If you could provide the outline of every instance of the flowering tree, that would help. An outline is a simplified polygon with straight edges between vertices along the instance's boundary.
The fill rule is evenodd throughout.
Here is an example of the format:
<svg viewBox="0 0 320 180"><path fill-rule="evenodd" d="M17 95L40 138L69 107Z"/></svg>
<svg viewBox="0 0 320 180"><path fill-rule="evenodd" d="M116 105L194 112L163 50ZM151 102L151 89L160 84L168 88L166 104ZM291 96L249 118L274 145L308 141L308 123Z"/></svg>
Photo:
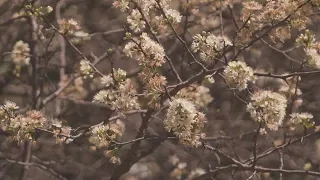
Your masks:
<svg viewBox="0 0 320 180"><path fill-rule="evenodd" d="M0 23L0 31L7 35L1 42L0 87L4 96L0 111L0 132L4 140L0 148L0 178L15 176L22 180L29 178L38 179L39 169L59 179L192 179L197 180L214 179L313 179L320 176L320 152L317 103L317 94L320 63L320 47L316 30L319 14L320 0L250 0L246 1L234 0L221 1L211 0L116 0L85 1L61 0L56 2L17 0L0 3L4 19ZM156 167L139 166L143 161L158 159ZM93 21L91 15L97 12L111 11ZM94 25L104 23L104 19L114 22L102 27ZM81 151L81 158L73 156ZM97 118L96 109L102 110ZM65 152L73 148L71 155ZM8 97L10 93L19 96ZM46 151L49 147L51 154Z"/></svg>

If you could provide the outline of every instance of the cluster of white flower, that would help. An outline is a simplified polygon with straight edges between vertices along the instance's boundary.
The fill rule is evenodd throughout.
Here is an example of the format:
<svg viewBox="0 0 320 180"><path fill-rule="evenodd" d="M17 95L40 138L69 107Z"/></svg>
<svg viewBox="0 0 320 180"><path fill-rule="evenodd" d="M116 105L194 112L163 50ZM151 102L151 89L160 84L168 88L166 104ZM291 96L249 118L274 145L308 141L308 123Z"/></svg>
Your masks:
<svg viewBox="0 0 320 180"><path fill-rule="evenodd" d="M91 134L89 138L89 142L93 144L95 147L100 148L108 147L111 142L115 141L118 137L122 136L122 134L121 127L116 122L112 122L106 125L100 125L96 126L91 129Z"/></svg>
<svg viewBox="0 0 320 180"><path fill-rule="evenodd" d="M177 24L181 22L182 17L179 12L173 9L164 8L164 13L165 17L163 15L157 16L153 19L155 19L157 21L158 25L163 25L162 28L167 28L164 26L166 26L168 21L172 24ZM168 18L165 18L166 16Z"/></svg>
<svg viewBox="0 0 320 180"><path fill-rule="evenodd" d="M149 105L153 107L158 107L158 102L159 94L163 92L163 87L167 82L165 77L160 74L156 71L156 67L162 66L165 62L165 52L163 47L159 44L151 39L146 33L142 33L139 39L135 40L134 39L126 45L123 51L129 57L135 58L138 61L139 65L144 66L143 70L139 74L140 79L145 85L146 94L149 94L151 99Z"/></svg>
<svg viewBox="0 0 320 180"><path fill-rule="evenodd" d="M309 49L305 49L305 52L307 56L307 64L312 67L316 68L320 68L320 56L318 48L307 48Z"/></svg>
<svg viewBox="0 0 320 180"><path fill-rule="evenodd" d="M151 24L153 19L157 20L160 24L166 25L165 20L166 19L162 16L160 8L162 9L169 22L174 23L180 23L182 18L179 12L175 10L170 8L169 3L168 5L169 0L162 0L158 1L154 0L118 0L114 1L113 6L118 8L122 11L127 11L131 10L129 5L131 1L133 3L135 7L127 18L127 22L129 23L131 29L135 32L139 32L143 30L145 28L146 20ZM161 15L149 16L151 11L156 13ZM158 4L159 1L160 7Z"/></svg>
<svg viewBox="0 0 320 180"><path fill-rule="evenodd" d="M65 20L67 19L62 19L57 23L59 23L60 29L61 30L59 30L61 34L69 35L71 34L75 34L73 33L80 29L79 23L73 19L71 19Z"/></svg>
<svg viewBox="0 0 320 180"><path fill-rule="evenodd" d="M139 77L145 80L146 82L148 77L149 78L145 88L146 88L147 91L152 94L153 93L157 94L157 93L162 91L163 87L167 82L165 77L158 74L156 74L153 78L151 74L145 74L141 73L140 75L139 73ZM144 77L141 76L145 75L144 76Z"/></svg>
<svg viewBox="0 0 320 180"><path fill-rule="evenodd" d="M179 12L173 9L165 9L164 11L166 16L167 16L169 21L174 24L180 23L182 18L182 17Z"/></svg>
<svg viewBox="0 0 320 180"><path fill-rule="evenodd" d="M283 120L286 114L287 100L284 96L278 93L266 90L262 90L264 91L258 91L254 93L251 97L251 101L247 106L247 110L250 114L253 119L258 122L265 123L270 130L274 130L275 131L283 124Z"/></svg>
<svg viewBox="0 0 320 180"><path fill-rule="evenodd" d="M8 111L6 112L11 112L20 108L16 105L17 104L11 101L6 101L4 105L2 106L0 106L0 109L3 110Z"/></svg>
<svg viewBox="0 0 320 180"><path fill-rule="evenodd" d="M116 83L120 83L126 80L127 73L125 73L127 72L119 68L117 69L113 69L113 72L105 76L105 74L102 78L101 76L101 82L105 87L109 87L110 85L114 85Z"/></svg>
<svg viewBox="0 0 320 180"><path fill-rule="evenodd" d="M309 113L303 112L305 113L294 113L290 114L289 125L293 126L291 128L291 129L295 129L294 126L298 125L302 125L306 127L306 128L310 128L314 126L316 122L312 121L313 117L313 115Z"/></svg>
<svg viewBox="0 0 320 180"><path fill-rule="evenodd" d="M109 75L101 77L101 82L105 87L109 87L109 86L114 84L114 80L111 74L109 74Z"/></svg>
<svg viewBox="0 0 320 180"><path fill-rule="evenodd" d="M143 21L142 16L138 9L133 9L131 13L127 18L127 22L128 22L130 26L130 30L131 29L135 32L139 32L143 30L145 28L145 24L146 24L144 20Z"/></svg>
<svg viewBox="0 0 320 180"><path fill-rule="evenodd" d="M248 84L248 82L253 82L255 79L253 69L245 64L244 62L238 61L232 61L230 62L229 62L227 67L225 68L224 73L226 82L230 87L238 89L240 91L241 91L247 88Z"/></svg>
<svg viewBox="0 0 320 180"><path fill-rule="evenodd" d="M232 46L232 44L230 40L226 37L218 36L216 36L213 34L205 32L200 33L202 34L197 34L192 38L194 39L192 43L191 48L195 53L199 52L201 60L208 63L214 62L215 57L227 46Z"/></svg>
<svg viewBox="0 0 320 180"><path fill-rule="evenodd" d="M320 56L319 52L320 48L320 42L316 42L315 36L311 31L307 30L302 34L300 34L296 40L297 44L303 47L306 54L306 61L308 66L315 68L320 68Z"/></svg>
<svg viewBox="0 0 320 180"><path fill-rule="evenodd" d="M191 85L191 86L184 88L180 91L177 93L176 97L179 98L183 98L193 102L196 106L204 108L210 103L213 101L213 97L210 94L210 89L204 86L200 85Z"/></svg>
<svg viewBox="0 0 320 180"><path fill-rule="evenodd" d="M120 10L124 12L129 9L129 2L130 4L129 0L116 0L113 2L113 6L120 9Z"/></svg>
<svg viewBox="0 0 320 180"><path fill-rule="evenodd" d="M165 62L165 52L163 47L159 44L151 39L147 34L148 33L142 33L142 34L139 39L130 41L126 44L124 49L123 52L129 57L135 58L138 62L140 66L141 65L149 67L157 67L162 66Z"/></svg>
<svg viewBox="0 0 320 180"><path fill-rule="evenodd" d="M85 78L89 77L92 78L94 74L94 70L89 61L85 60L81 60L80 63L80 72L83 77L84 75L84 79Z"/></svg>
<svg viewBox="0 0 320 180"><path fill-rule="evenodd" d="M16 42L13 48L11 56L13 63L18 66L24 66L29 64L30 58L30 51L29 44L23 42L23 41L20 40Z"/></svg>
<svg viewBox="0 0 320 180"><path fill-rule="evenodd" d="M156 0L134 0L133 3L134 1L135 5L139 6L143 12L143 14L144 12L146 16L149 15L151 10L155 9L156 6L157 8L157 4ZM163 2L166 0L160 0Z"/></svg>
<svg viewBox="0 0 320 180"><path fill-rule="evenodd" d="M113 69L113 73L115 81L120 82L124 81L126 79L127 73L126 71L119 68L117 69Z"/></svg>
<svg viewBox="0 0 320 180"><path fill-rule="evenodd" d="M304 48L308 48L313 46L316 43L315 36L311 31L307 29L304 33L301 34L297 37L296 42L299 46L303 46Z"/></svg>
<svg viewBox="0 0 320 180"><path fill-rule="evenodd" d="M242 16L240 19L244 22L246 22L247 28L243 28L239 33L238 31L237 39L240 40L235 42L245 44L249 42L254 36L256 31L260 30L267 25L271 25L284 19L288 16L294 12L294 17L290 18L290 23L284 26L274 28L269 34L269 36L273 41L277 40L283 43L285 41L292 38L291 29L295 28L299 30L305 29L307 25L310 20L305 14L309 10L308 6L300 7L298 6L304 1L279 0L255 1L251 0L252 1L241 1L243 7L242 12Z"/></svg>
<svg viewBox="0 0 320 180"><path fill-rule="evenodd" d="M166 77L165 77L151 69L152 70L145 68L138 76L140 80L144 83L145 87L144 88L144 94L146 95L149 102L148 104L149 106L157 109L160 108L160 104L159 99L160 95L163 93L164 89L164 87L167 83Z"/></svg>
<svg viewBox="0 0 320 180"><path fill-rule="evenodd" d="M155 108L159 107L159 99L160 95L163 91L163 86L167 84L166 78L157 72L157 67L162 66L165 62L165 51L162 45L151 39L143 30L148 22L150 30L157 34L164 32L169 27L169 23L174 24L181 22L182 17L178 11L171 9L168 3L171 0L116 0L113 5L123 11L129 11L130 15L126 18L131 30L135 32L142 32L142 34L137 38L131 36L131 34L127 33L126 38L129 42L125 46L123 51L127 56L135 59L141 67L143 65L143 71L139 75L140 79L145 86L145 92L150 100L148 105ZM132 3L132 10L130 10L130 3Z"/></svg>
<svg viewBox="0 0 320 180"><path fill-rule="evenodd" d="M16 105L16 103L9 101L7 101L4 103L5 104L0 106L0 125L1 129L5 131L9 129L10 121L10 119L14 117L14 111L20 108Z"/></svg>
<svg viewBox="0 0 320 180"><path fill-rule="evenodd" d="M13 118L15 116L14 113L15 110L19 109L19 108L15 103L10 101L6 101L4 105L0 106L0 128L5 131L9 130L11 118Z"/></svg>
<svg viewBox="0 0 320 180"><path fill-rule="evenodd" d="M131 110L140 109L140 105L139 105L137 96L134 95L136 95L136 91L130 79L126 79L126 72L121 69L119 69L114 71L114 77L117 82L118 83L114 83L112 76L113 75L110 75L102 77L104 85L109 88L108 89L102 90L97 93L94 97L94 102L102 103L108 105L113 109L119 111L127 111ZM110 85L114 85L111 88Z"/></svg>
<svg viewBox="0 0 320 180"><path fill-rule="evenodd" d="M167 113L166 118L164 122L165 129L174 133L179 139L181 143L187 146L193 147L197 147L202 144L200 141L202 133L202 128L204 127L205 119L205 115L197 110L193 103L185 99L174 99L171 103Z"/></svg>
<svg viewBox="0 0 320 180"><path fill-rule="evenodd" d="M7 131L13 133L8 138L8 140L16 141L17 143L22 144L26 140L30 140L35 144L35 133L39 130L46 129L47 131L52 133L54 138L55 138L57 143L70 143L74 139L70 138L69 139L71 131L71 127L67 126L63 126L61 122L55 119L50 120L45 117L42 112L34 110L27 111L26 114L20 114L16 115L14 111L20 108L14 103L10 101L6 101L4 105L0 107L0 126L3 131Z"/></svg>
<svg viewBox="0 0 320 180"><path fill-rule="evenodd" d="M34 136L37 128L41 128L44 127L44 126L47 121L47 120L40 111L32 110L28 112L24 115L18 115L10 118L9 123L5 129L9 131L11 131L15 134L13 136L9 137L9 140L12 140L17 142L21 145L25 140L29 140L34 141Z"/></svg>

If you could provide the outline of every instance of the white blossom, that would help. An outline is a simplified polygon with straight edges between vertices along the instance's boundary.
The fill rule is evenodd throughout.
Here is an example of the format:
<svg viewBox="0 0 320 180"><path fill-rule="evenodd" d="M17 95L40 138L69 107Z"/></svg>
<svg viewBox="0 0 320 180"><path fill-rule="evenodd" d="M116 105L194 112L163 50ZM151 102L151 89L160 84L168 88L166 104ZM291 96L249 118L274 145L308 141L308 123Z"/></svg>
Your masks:
<svg viewBox="0 0 320 180"><path fill-rule="evenodd" d="M279 126L283 125L283 120L286 114L287 100L284 96L278 93L266 90L262 90L264 91L258 91L254 93L251 97L251 101L247 106L247 110L255 121L265 123L270 130L278 130Z"/></svg>
<svg viewBox="0 0 320 180"><path fill-rule="evenodd" d="M309 113L305 112L301 113L294 113L290 114L289 125L295 126L293 125L302 125L307 127L308 128L313 127L315 124L313 120L312 122L313 116L313 115Z"/></svg>
<svg viewBox="0 0 320 180"><path fill-rule="evenodd" d="M94 70L92 67L89 61L85 60L81 60L80 63L80 72L85 78L87 77L91 77L92 79Z"/></svg>
<svg viewBox="0 0 320 180"><path fill-rule="evenodd" d="M29 44L25 43L21 40L16 42L13 48L11 56L12 60L15 65L22 66L29 65L30 57L30 51Z"/></svg>
<svg viewBox="0 0 320 180"><path fill-rule="evenodd" d="M111 75L109 75L101 77L101 83L107 87L109 87L112 83L113 85L113 81L114 81Z"/></svg>
<svg viewBox="0 0 320 180"><path fill-rule="evenodd" d="M307 56L307 64L312 67L316 68L320 68L320 54L319 54L317 49L315 48L309 48L305 49L305 52Z"/></svg>
<svg viewBox="0 0 320 180"><path fill-rule="evenodd" d="M241 91L247 88L248 84L248 82L253 81L255 80L254 75L253 69L245 64L244 62L236 61L233 61L229 62L227 67L225 68L224 73L226 82L229 86L237 89L240 91Z"/></svg>
<svg viewBox="0 0 320 180"><path fill-rule="evenodd" d="M102 90L97 93L94 97L94 102L102 103L108 105L113 109L121 112L124 111L128 111L133 110L140 109L140 106L138 102L138 98L135 96L136 92L130 80L131 79L126 79L126 80L118 84L118 86L114 88L106 90Z"/></svg>
<svg viewBox="0 0 320 180"><path fill-rule="evenodd" d="M204 125L205 118L203 114L197 111L193 103L187 100L183 99L174 99L171 103L167 113L166 118L164 121L164 125L167 131L172 131L179 139L182 144L193 147L196 147L200 145L201 131Z"/></svg>
<svg viewBox="0 0 320 180"><path fill-rule="evenodd" d="M101 148L109 146L109 145L112 141L116 140L117 137L122 136L122 133L120 127L117 123L109 123L111 124L104 125L100 125L96 126L91 129L91 134L89 138L89 142L95 145L96 147Z"/></svg>
<svg viewBox="0 0 320 180"><path fill-rule="evenodd" d="M126 71L119 68L117 69L113 69L114 77L117 82L121 82L125 80L127 75L127 72Z"/></svg>
<svg viewBox="0 0 320 180"><path fill-rule="evenodd" d="M210 103L213 101L213 98L210 93L210 89L204 86L200 85L200 86L193 87L195 86L190 86L186 88L184 88L180 91L177 93L176 97L183 98L193 102L196 106L204 108Z"/></svg>
<svg viewBox="0 0 320 180"><path fill-rule="evenodd" d="M29 140L34 142L34 134L37 128L43 128L47 121L47 120L40 111L32 110L28 111L27 111L25 115L20 114L15 116L13 114L10 116L8 121L0 121L0 125L3 130L13 132L13 134L9 139L21 144L26 140ZM0 113L0 119L1 117L1 111ZM5 123L2 122L7 122Z"/></svg>
<svg viewBox="0 0 320 180"><path fill-rule="evenodd" d="M317 43L316 42L315 36L311 31L307 29L303 34L300 34L296 40L296 43L299 45L304 47L305 48L309 48L313 46L313 45Z"/></svg>
<svg viewBox="0 0 320 180"><path fill-rule="evenodd" d="M114 7L118 8L122 11L128 11L126 10L130 9L129 4L130 2L134 2L134 4L138 5L146 16L148 16L150 11L155 9L158 7L159 7L157 3L158 0L133 0L135 1L127 0L115 0L113 4ZM161 6L164 10L168 9L169 5L168 2L172 0L160 0L159 2Z"/></svg>
<svg viewBox="0 0 320 180"><path fill-rule="evenodd" d="M130 27L130 29L134 31L134 32L138 32L142 31L145 27L145 22L142 18L142 16L138 9L133 9L131 13L127 18L127 22L129 23Z"/></svg>
<svg viewBox="0 0 320 180"><path fill-rule="evenodd" d="M172 23L177 24L175 23L180 23L182 18L182 17L179 12L179 11L172 9L165 9L164 11L166 15L171 22Z"/></svg>
<svg viewBox="0 0 320 180"><path fill-rule="evenodd" d="M113 6L120 9L120 10L124 12L125 11L129 9L129 0L116 0L113 2Z"/></svg>
<svg viewBox="0 0 320 180"><path fill-rule="evenodd" d="M94 102L103 103L108 104L109 101L114 101L115 97L114 96L110 90L102 90L100 91L95 95L93 99L94 99Z"/></svg>
<svg viewBox="0 0 320 180"><path fill-rule="evenodd" d="M213 34L205 32L202 32L202 34L197 34L192 38L194 39L192 43L191 48L195 53L199 52L201 60L208 63L212 63L215 57L227 46L231 46L232 44L230 40L226 37L220 36L216 36Z"/></svg>
<svg viewBox="0 0 320 180"><path fill-rule="evenodd" d="M134 42L128 42L125 46L124 50L123 51L128 57L132 57L136 59L140 65L142 65L150 67L158 67L165 63L165 52L163 47L159 44L151 39L147 34L148 33L142 33L142 34L139 39Z"/></svg>
<svg viewBox="0 0 320 180"><path fill-rule="evenodd" d="M9 129L11 121L11 117L15 117L14 112L15 110L19 108L15 103L10 101L6 101L5 104L0 106L0 125L1 129L5 131Z"/></svg>
<svg viewBox="0 0 320 180"><path fill-rule="evenodd" d="M74 32L80 29L80 25L79 24L76 20L72 19L67 19L69 20L63 19L62 19L58 22L60 26L60 33L65 34L74 34Z"/></svg>
<svg viewBox="0 0 320 180"><path fill-rule="evenodd" d="M19 109L19 108L16 103L15 103L11 101L5 101L5 105L4 103L3 108L10 111L11 110L15 110Z"/></svg>

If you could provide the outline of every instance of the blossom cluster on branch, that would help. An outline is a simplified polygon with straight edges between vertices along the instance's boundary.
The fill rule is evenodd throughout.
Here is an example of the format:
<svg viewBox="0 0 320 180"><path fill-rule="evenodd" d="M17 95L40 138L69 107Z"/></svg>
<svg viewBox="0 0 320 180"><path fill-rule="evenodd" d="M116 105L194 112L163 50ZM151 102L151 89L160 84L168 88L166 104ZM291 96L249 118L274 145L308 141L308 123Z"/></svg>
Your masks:
<svg viewBox="0 0 320 180"><path fill-rule="evenodd" d="M286 114L287 100L284 96L278 93L269 91L267 90L261 90L263 91L258 91L251 96L251 102L248 104L247 109L253 119L261 123L265 123L270 130L278 130L281 125L282 127L283 121L284 119Z"/></svg>
<svg viewBox="0 0 320 180"><path fill-rule="evenodd" d="M101 79L102 83L105 85L106 89L99 91L94 97L94 102L102 103L110 106L111 109L114 110L118 111L120 113L126 112L127 111L140 109L140 105L139 105L137 96L134 96L137 94L135 88L133 84L129 78L126 78L126 71L119 69L115 70L115 68L112 73L107 76L103 76Z"/></svg>
<svg viewBox="0 0 320 180"><path fill-rule="evenodd" d="M207 63L214 63L215 61L216 56L217 56L228 46L232 46L232 44L230 40L226 37L222 36L217 36L213 34L205 32L200 33L202 34L197 34L192 38L194 39L191 48L195 53L199 52L201 60Z"/></svg>
<svg viewBox="0 0 320 180"><path fill-rule="evenodd" d="M188 146L195 147L201 145L201 141L202 129L204 127L205 119L205 115L197 110L193 103L185 99L178 99L173 100L170 104L164 123L165 128L169 131L172 131L179 139L181 143Z"/></svg>
<svg viewBox="0 0 320 180"><path fill-rule="evenodd" d="M36 143L37 132L38 133L44 129L48 132L53 135L57 142L62 143L73 141L69 137L71 132L71 128L67 126L63 126L60 122L56 120L52 120L45 117L41 111L34 110L30 110L23 114L18 114L14 112L20 108L14 103L10 101L6 101L4 105L0 106L0 128L4 131L9 132L10 136L7 138L10 140L18 143L19 144L23 144L27 140Z"/></svg>

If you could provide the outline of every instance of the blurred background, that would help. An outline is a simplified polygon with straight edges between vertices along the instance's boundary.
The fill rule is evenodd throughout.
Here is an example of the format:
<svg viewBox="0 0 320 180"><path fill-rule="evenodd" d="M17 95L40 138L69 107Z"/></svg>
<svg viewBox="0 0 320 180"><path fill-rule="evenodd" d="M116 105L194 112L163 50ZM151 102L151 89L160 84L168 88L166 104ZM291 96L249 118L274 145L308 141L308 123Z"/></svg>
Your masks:
<svg viewBox="0 0 320 180"><path fill-rule="evenodd" d="M112 49L111 55L113 67L125 69L129 73L134 74L140 69L135 60L129 59L122 54L122 49L126 42L123 38L125 33L126 21L127 14L113 7L113 0L35 0L33 4L53 7L53 11L45 18L56 27L59 20L73 18L80 24L82 33L88 33L83 36L69 38L92 63L98 57L104 56L108 49ZM29 166L27 179L34 180L58 179L83 180L107 180L117 165L110 163L100 150L93 151L87 139L83 138L66 145L56 144L54 139L41 135L32 150L31 162L43 165L43 167L35 165ZM143 141L140 153L141 157L121 179L126 180L134 180L191 179L208 171L212 168L229 164L227 159L217 157L217 155L201 148L190 148L182 146L175 140L157 140ZM217 75L214 84L210 85L210 93L214 100L203 110L207 116L208 122L205 127L206 137L212 137L211 145L232 156L239 160L245 160L252 156L253 147L252 143L257 125L246 112L246 105L235 97L233 91L229 90L222 79ZM9 100L17 103L23 111L31 108L32 79L29 66L21 68L21 77L16 77L14 73L14 67L8 54L19 39L30 43L31 28L27 20L23 18L18 18L22 8L28 2L21 0L0 0L0 103ZM84 79L80 77L74 79L69 87L60 95L46 104L42 109L46 116L61 119L72 127L96 124L112 116L112 112L106 107L91 103L93 97L102 86L98 79ZM41 98L45 99L71 78L74 73L79 71L79 64L82 57L67 43L62 43L57 34L53 34L45 23L39 23L40 36L36 46L36 51L39 61L38 81L41 86ZM222 21L224 34L232 40L236 32L232 16L240 23L241 1L233 1L231 6L220 6L218 1L202 0L172 0L171 6L180 11L183 16L181 27L177 27L178 33L184 38L189 46L192 42L192 36L203 31L220 34ZM268 72L276 74L290 73L299 70L299 65L290 60L288 56L300 62L304 60L304 54L302 49L297 48L285 54L275 48L284 50L294 47L295 40L299 33L293 31L291 37L284 43L273 43L271 39L265 38L265 42L259 41L242 53L241 58L249 65L260 72ZM318 135L289 147L283 151L284 165L286 169L307 169L319 172L320 158L320 143ZM184 80L199 71L196 66L190 64L191 60L183 46L169 29L160 39L167 53ZM5 158L21 160L23 148L14 143L6 141L6 134L0 131L0 179L7 180L19 179L23 167L16 162L8 162ZM299 110L310 112L314 115L314 121L318 124L320 101L320 74L303 76L298 86L302 93L299 97L301 105ZM284 130L277 131L264 136L259 136L257 147L257 151L261 153L275 145L283 144ZM130 141L136 134L141 122L141 117L137 115L131 115L121 121L125 124L124 134L119 141ZM280 79L268 78L260 78L252 89L260 88L279 91L286 83ZM162 124L165 115L160 113L158 118L151 121L147 131L161 136L166 134ZM280 167L279 154L276 152L258 161L259 165L276 168ZM250 176L250 172L239 172L234 171L220 173L215 179L245 179ZM96 67L103 73L108 74L111 68L111 60L105 57ZM279 174L258 173L253 179L275 180L279 178ZM318 16L313 16L309 28L318 36L319 21ZM175 83L173 74L166 65L162 71L170 84ZM284 179L301 180L317 179L308 176L296 175L284 175ZM289 134L290 138L300 137L305 133L302 129ZM123 146L120 152L120 158L125 154L129 146ZM65 58L65 66L61 66L61 58ZM248 95L245 91L238 96L244 97ZM187 31L182 30L187 21ZM191 4L189 9L184 7L187 3ZM42 44L48 44L49 40L51 44L47 47ZM270 47L266 43L272 44L274 48ZM66 70L61 75L61 69Z"/></svg>

